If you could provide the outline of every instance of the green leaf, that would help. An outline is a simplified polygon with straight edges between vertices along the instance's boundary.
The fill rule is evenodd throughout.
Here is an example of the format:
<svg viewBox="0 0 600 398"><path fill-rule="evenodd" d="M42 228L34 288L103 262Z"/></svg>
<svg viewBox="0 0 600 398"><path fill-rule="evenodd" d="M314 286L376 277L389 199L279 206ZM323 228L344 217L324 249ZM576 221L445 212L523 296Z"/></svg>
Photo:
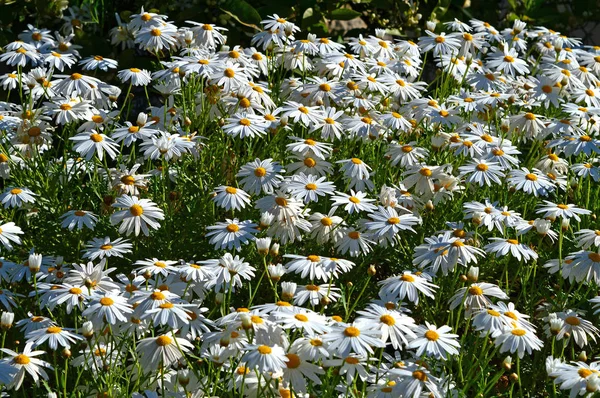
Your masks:
<svg viewBox="0 0 600 398"><path fill-rule="evenodd" d="M259 26L262 19L259 13L254 7L244 0L226 0L222 7L221 7L223 11L245 26L249 26L261 30Z"/></svg>
<svg viewBox="0 0 600 398"><path fill-rule="evenodd" d="M332 11L330 15L330 18L334 20L351 20L360 16L362 14L359 12L351 9L345 8L340 8L342 9L337 9Z"/></svg>

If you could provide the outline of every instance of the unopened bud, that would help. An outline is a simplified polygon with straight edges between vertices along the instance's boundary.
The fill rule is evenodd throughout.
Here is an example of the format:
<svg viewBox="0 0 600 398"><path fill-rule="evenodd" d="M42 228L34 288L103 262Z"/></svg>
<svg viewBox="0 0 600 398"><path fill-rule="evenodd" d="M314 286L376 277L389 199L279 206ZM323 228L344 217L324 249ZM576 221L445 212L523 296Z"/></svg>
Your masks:
<svg viewBox="0 0 600 398"><path fill-rule="evenodd" d="M0 328L3 330L7 330L11 328L14 321L14 317L15 317L14 313L10 312L3 312L0 318Z"/></svg>
<svg viewBox="0 0 600 398"><path fill-rule="evenodd" d="M586 362L588 358L586 352L587 351L581 351L578 356L578 360L584 362Z"/></svg>
<svg viewBox="0 0 600 398"><path fill-rule="evenodd" d="M519 381L519 376L515 373L511 373L509 377L511 381L515 383Z"/></svg>
<svg viewBox="0 0 600 398"><path fill-rule="evenodd" d="M368 269L367 272L369 276L374 276L376 273L377 272L375 266L372 264L371 264Z"/></svg>
<svg viewBox="0 0 600 398"><path fill-rule="evenodd" d="M502 363L502 367L507 371L511 369L512 365L512 357L510 356L506 356Z"/></svg>
<svg viewBox="0 0 600 398"><path fill-rule="evenodd" d="M244 329L247 330L251 329L252 327L252 320L250 315L246 313L244 313L240 315L241 324Z"/></svg>
<svg viewBox="0 0 600 398"><path fill-rule="evenodd" d="M94 334L93 323L90 321L85 321L81 327L80 331L83 336L88 340L92 338Z"/></svg>
<svg viewBox="0 0 600 398"><path fill-rule="evenodd" d="M222 304L225 298L225 295L222 293L216 293L215 298L215 303L218 305Z"/></svg>
<svg viewBox="0 0 600 398"><path fill-rule="evenodd" d="M477 282L479 274L479 267L472 266L468 269L467 276L468 280L472 282Z"/></svg>
<svg viewBox="0 0 600 398"><path fill-rule="evenodd" d="M67 359L71 357L72 355L72 353L70 349L66 348L64 350L63 348L62 354L63 358Z"/></svg>

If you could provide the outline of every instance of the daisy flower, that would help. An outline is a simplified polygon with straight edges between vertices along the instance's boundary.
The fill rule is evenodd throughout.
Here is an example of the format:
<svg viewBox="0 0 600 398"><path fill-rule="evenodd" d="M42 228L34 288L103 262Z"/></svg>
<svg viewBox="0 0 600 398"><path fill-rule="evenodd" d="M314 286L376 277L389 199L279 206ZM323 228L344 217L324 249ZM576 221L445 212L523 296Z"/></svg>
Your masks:
<svg viewBox="0 0 600 398"><path fill-rule="evenodd" d="M320 159L324 160L330 156L332 149L332 145L327 143L322 143L310 138L306 139L292 136L293 137L288 137L295 142L286 145L287 149L292 152L296 153L302 156L309 156L316 157Z"/></svg>
<svg viewBox="0 0 600 398"><path fill-rule="evenodd" d="M271 372L275 373L280 372L286 367L286 364L289 360L284 351L283 348L277 345L249 345L244 348L245 352L241 359L248 368L255 369L259 372L264 373Z"/></svg>
<svg viewBox="0 0 600 398"><path fill-rule="evenodd" d="M163 370L180 360L185 354L195 347L186 339L167 334L163 334L156 337L150 337L140 340L137 344L136 350L140 358L140 363L146 371L159 369Z"/></svg>
<svg viewBox="0 0 600 398"><path fill-rule="evenodd" d="M26 372L33 378L37 386L39 383L40 377L45 380L48 380L48 376L43 368L53 369L51 365L47 362L34 357L36 357L46 353L43 351L32 351L33 345L32 343L26 343L23 352L19 353L2 347L0 350L7 354L8 356L2 360L2 363L10 365L15 371L12 381L7 385L7 388L13 388L17 390L21 387Z"/></svg>
<svg viewBox="0 0 600 398"><path fill-rule="evenodd" d="M362 356L372 355L374 352L372 347L380 348L385 347L385 343L381 339L381 331L376 329L374 325L360 323L347 324L342 322L332 326L330 332L322 336L322 340L326 344L329 351L334 353L339 356L345 357L352 353Z"/></svg>
<svg viewBox="0 0 600 398"><path fill-rule="evenodd" d="M251 138L265 136L268 125L262 117L256 115L244 113L235 114L231 117L227 118L226 123L223 127L223 131L228 135L234 138Z"/></svg>
<svg viewBox="0 0 600 398"><path fill-rule="evenodd" d="M21 238L17 235L21 235L24 233L20 227L16 226L14 222L11 222L0 225L0 241L4 247L8 250L13 250L12 242L19 245L21 244Z"/></svg>
<svg viewBox="0 0 600 398"><path fill-rule="evenodd" d="M418 304L419 300L418 292L420 292L426 296L431 298L435 298L435 290L439 287L431 283L426 279L420 275L414 274L409 271L404 271L402 275L390 277L379 282L380 288L379 295L385 300L395 302L402 301L407 297L409 301Z"/></svg>
<svg viewBox="0 0 600 398"><path fill-rule="evenodd" d="M576 242L577 246L578 246L585 250L589 249L592 246L600 247L600 230L582 229L574 233L577 237Z"/></svg>
<svg viewBox="0 0 600 398"><path fill-rule="evenodd" d="M592 211L580 208L573 204L556 204L549 201L543 200L544 204L538 207L536 214L542 214L543 212L543 217L553 220L559 217L562 219L568 219L573 218L580 223L581 220L579 215L590 215Z"/></svg>
<svg viewBox="0 0 600 398"><path fill-rule="evenodd" d="M148 174L136 174L137 170L141 167L141 164L137 163L128 169L125 165L121 164L118 169L110 169L110 175L112 180L111 185L113 189L117 189L122 194L135 195L139 195L141 190L146 191L148 183L147 178L151 176Z"/></svg>
<svg viewBox="0 0 600 398"><path fill-rule="evenodd" d="M102 259L105 257L123 257L124 254L131 253L131 249L133 245L123 238L118 238L113 241L108 237L103 238L94 238L86 244L84 251L83 258L88 258L92 261L98 258Z"/></svg>
<svg viewBox="0 0 600 398"><path fill-rule="evenodd" d="M207 238L211 238L209 242L210 244L214 244L215 249L225 249L230 250L234 248L239 251L243 243L245 245L256 238L252 235L259 232L255 227L258 225L248 220L240 222L237 218L235 219L228 219L224 222L220 222L215 225L206 227L210 231L206 235Z"/></svg>
<svg viewBox="0 0 600 398"><path fill-rule="evenodd" d="M375 210L378 208L371 203L376 201L373 199L368 199L365 193L360 192L356 192L353 190L351 190L351 195L346 194L338 191L334 192L337 193L330 198L334 201L333 205L336 208L344 204L344 208L349 214L358 213L362 211L370 212Z"/></svg>
<svg viewBox="0 0 600 398"><path fill-rule="evenodd" d="M508 182L515 187L515 189L524 191L525 193L532 194L535 196L546 196L555 189L555 187L551 180L537 169L530 170L524 167L523 168L514 170L511 171L508 176Z"/></svg>
<svg viewBox="0 0 600 398"><path fill-rule="evenodd" d="M76 142L72 148L88 161L96 154L99 160L103 161L104 151L113 160L119 152L118 144L111 138L102 133L92 131L90 132L82 132L68 139Z"/></svg>
<svg viewBox="0 0 600 398"><path fill-rule="evenodd" d="M488 253L495 253L497 257L505 256L509 253L519 261L522 259L527 262L531 259L538 259L538 254L533 249L521 243L516 239L494 238L488 238L491 242L484 247L484 250Z"/></svg>
<svg viewBox="0 0 600 398"><path fill-rule="evenodd" d="M491 303L490 297L495 297L502 300L505 300L509 298L498 286L488 283L474 283L467 287L458 289L455 294L450 300L450 310L453 310L462 304L465 309L465 315L469 316L474 312L488 307Z"/></svg>
<svg viewBox="0 0 600 398"><path fill-rule="evenodd" d="M501 347L499 353L508 352L512 354L516 352L519 358L523 358L525 353L531 355L534 350L541 350L543 343L532 331L517 327L513 328L505 328L504 332L495 338L494 342L497 347Z"/></svg>
<svg viewBox="0 0 600 398"><path fill-rule="evenodd" d="M3 204L5 209L11 207L21 207L25 203L34 203L36 194L29 190L28 188L22 187L17 188L17 187L12 188L8 187L0 196L0 203Z"/></svg>
<svg viewBox="0 0 600 398"><path fill-rule="evenodd" d="M79 65L81 65L83 70L95 70L99 69L106 72L109 69L116 69L118 65L117 61L112 59L103 57L99 55L95 55L83 59L79 61Z"/></svg>
<svg viewBox="0 0 600 398"><path fill-rule="evenodd" d="M244 190L237 188L229 186L220 186L215 189L216 195L212 198L218 206L228 210L232 209L235 210L240 210L246 207L247 204L250 204L250 197Z"/></svg>
<svg viewBox="0 0 600 398"><path fill-rule="evenodd" d="M99 295L92 299L88 307L83 311L82 315L88 318L97 325L101 326L107 323L111 325L115 325L119 322L127 322L128 319L126 315L133 312L132 306L128 303L126 298L115 294L106 293L103 295Z"/></svg>
<svg viewBox="0 0 600 398"><path fill-rule="evenodd" d="M504 43L501 50L500 49L495 53L489 56L488 59L487 66L510 76L520 75L529 73L529 69L527 65L527 62L519 58L517 51L513 48L509 48L508 44Z"/></svg>
<svg viewBox="0 0 600 398"><path fill-rule="evenodd" d="M372 249L372 245L376 244L372 240L368 239L366 234L363 234L353 228L344 228L342 232L343 233L340 239L334 245L341 255L348 253L350 256L355 257L368 254Z"/></svg>
<svg viewBox="0 0 600 398"><path fill-rule="evenodd" d="M559 340L563 338L567 335L571 336L575 342L579 347L583 347L588 344L588 338L596 342L596 337L600 335L599 330L589 321L583 318L574 311L563 312L557 313L558 318L563 320L562 326L556 337Z"/></svg>
<svg viewBox="0 0 600 398"><path fill-rule="evenodd" d="M144 275L148 274L152 276L160 275L166 278L170 273L176 273L180 270L174 266L178 262L167 260L160 260L156 258L151 259L139 260L132 265L137 265L141 267L135 268L139 275Z"/></svg>
<svg viewBox="0 0 600 398"><path fill-rule="evenodd" d="M466 182L471 183L475 183L481 186L485 185L490 186L494 183L497 184L501 184L501 178L505 176L498 162L489 162L483 159L475 159L466 165L459 167L459 177L467 177Z"/></svg>
<svg viewBox="0 0 600 398"><path fill-rule="evenodd" d="M318 202L319 198L328 195L333 195L336 186L331 182L327 181L325 177L318 177L314 175L307 175L303 173L293 175L290 180L284 182L284 187L291 195L307 204L311 202Z"/></svg>
<svg viewBox="0 0 600 398"><path fill-rule="evenodd" d="M151 74L148 70L135 68L130 68L119 71L117 75L121 82L130 84L134 86L146 86L152 82Z"/></svg>
<svg viewBox="0 0 600 398"><path fill-rule="evenodd" d="M138 236L141 230L145 236L149 236L149 227L153 229L160 229L160 223L156 220L164 220L164 212L153 202L148 199L140 199L136 196L123 195L118 197L112 207L124 209L116 212L110 217L111 225L121 224L119 228L119 233L129 235L133 233Z"/></svg>
<svg viewBox="0 0 600 398"><path fill-rule="evenodd" d="M47 341L50 349L54 351L58 350L58 346L65 348L70 348L71 344L83 339L83 337L75 334L64 328L57 326L49 326L48 328L35 330L25 335L26 340L27 343L31 343L35 347L40 345Z"/></svg>
<svg viewBox="0 0 600 398"><path fill-rule="evenodd" d="M370 304L364 311L357 311L356 324L364 323L377 326L382 331L381 339L384 343L391 342L392 346L395 350L400 350L403 346L407 346L409 342L418 336L413 331L416 327L414 319L401 313L401 312L374 304Z"/></svg>
<svg viewBox="0 0 600 398"><path fill-rule="evenodd" d="M245 191L252 195L257 195L263 192L271 195L281 184L283 180L283 176L280 174L285 173L285 171L282 166L271 158L263 160L257 159L242 166L236 177L241 178L240 184Z"/></svg>
<svg viewBox="0 0 600 398"><path fill-rule="evenodd" d="M321 384L320 375L324 375L325 371L319 366L309 362L296 353L290 352L286 354L287 359L286 366L283 370L283 381L293 387L294 391L297 391L303 393L307 391L307 382L309 379L312 385L317 385Z"/></svg>
<svg viewBox="0 0 600 398"><path fill-rule="evenodd" d="M93 213L88 211L80 210L71 210L60 216L62 220L61 227L66 228L71 232L76 226L77 230L81 230L85 227L93 231L98 220L97 216Z"/></svg>
<svg viewBox="0 0 600 398"><path fill-rule="evenodd" d="M460 345L456 338L460 337L456 334L448 333L453 329L446 325L439 328L425 321L425 325L418 326L414 331L417 337L406 346L410 349L416 349L416 356L420 357L424 354L439 359L447 359L449 355L457 355L459 352Z"/></svg>
<svg viewBox="0 0 600 398"><path fill-rule="evenodd" d="M369 218L373 221L369 221L364 224L365 228L369 231L370 237L383 243L384 247L388 244L394 246L398 241L400 231L409 231L416 233L412 226L419 224L422 220L411 213L401 215L392 207L388 207L378 206L377 210L369 214Z"/></svg>

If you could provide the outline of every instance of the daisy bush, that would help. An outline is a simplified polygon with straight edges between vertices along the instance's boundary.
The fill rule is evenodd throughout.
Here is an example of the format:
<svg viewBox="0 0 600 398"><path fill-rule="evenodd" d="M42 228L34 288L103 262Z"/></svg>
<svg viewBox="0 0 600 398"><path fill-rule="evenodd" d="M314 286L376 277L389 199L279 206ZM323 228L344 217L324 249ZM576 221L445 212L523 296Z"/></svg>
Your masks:
<svg viewBox="0 0 600 398"><path fill-rule="evenodd" d="M476 19L433 25L417 41L390 39L383 31L339 41L305 32L279 14L267 17L247 49L227 41L227 29L193 20L176 27L168 16L142 10L113 26L109 39L116 51L134 48L154 63L125 68L102 53L83 58L69 22L58 33L32 26L5 46L0 61L12 71L0 77L7 100L0 103L0 336L0 396L105 397L398 397L591 396L600 390L599 330L600 296L600 184L600 49L541 26L530 26L519 20L503 30Z"/></svg>

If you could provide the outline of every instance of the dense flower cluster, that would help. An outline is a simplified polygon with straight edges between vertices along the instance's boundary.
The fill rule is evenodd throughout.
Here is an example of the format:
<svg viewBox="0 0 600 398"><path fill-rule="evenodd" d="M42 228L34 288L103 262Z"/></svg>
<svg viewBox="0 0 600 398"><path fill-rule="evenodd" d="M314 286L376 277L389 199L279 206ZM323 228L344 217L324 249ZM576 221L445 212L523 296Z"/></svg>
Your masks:
<svg viewBox="0 0 600 398"><path fill-rule="evenodd" d="M5 47L0 61L15 70L0 78L9 100L0 104L1 241L4 255L0 260L0 300L1 318L0 391L71 396L300 396L433 397L488 396L497 390L523 394L562 388L572 397L600 392L600 362L586 359L597 354L600 272L600 231L592 226L599 210L600 96L600 51L544 27L531 28L519 20L502 31L481 20L447 22L445 32L428 31L417 42L389 39L384 32L351 38L344 44L310 34L301 40L299 27L275 14L265 20L250 49L226 44L225 28L189 21L187 27L176 27L167 16L143 11L111 30L111 43L123 49L136 47L156 57L155 71L135 67L120 69L117 61L98 55L81 58L68 17L62 33L31 26ZM61 231L68 251L41 252L35 246L43 237L29 234L41 212L47 212ZM131 116L130 92L139 86L145 91L149 108ZM184 253L172 253L183 230L194 235L194 246ZM56 186L85 187L63 197ZM194 215L201 212L200 224L174 222ZM149 88L161 97L161 106L151 105ZM432 66L439 70L430 82L422 81ZM112 70L115 80L96 78ZM547 375L539 374L545 360Z"/></svg>

